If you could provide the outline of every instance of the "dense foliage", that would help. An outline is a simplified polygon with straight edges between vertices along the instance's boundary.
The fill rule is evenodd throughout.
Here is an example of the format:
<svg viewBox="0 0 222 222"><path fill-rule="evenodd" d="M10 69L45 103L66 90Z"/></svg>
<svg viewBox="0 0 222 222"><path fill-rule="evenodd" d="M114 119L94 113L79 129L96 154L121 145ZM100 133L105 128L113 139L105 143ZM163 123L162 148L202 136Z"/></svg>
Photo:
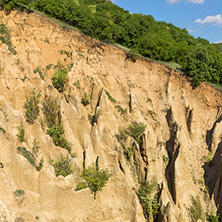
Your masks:
<svg viewBox="0 0 222 222"><path fill-rule="evenodd" d="M209 81L216 84L222 84L221 70L222 66L222 49L221 45L210 44L207 40L200 38L195 38L189 34L187 30L179 28L171 24L164 22L157 22L151 15L133 14L119 7L108 0L77 0L79 1L67 0L60 1L56 0L0 0L0 7L8 11L18 8L36 9L52 17L54 17L80 29L85 34L98 39L112 43L117 43L132 49L136 52L144 56L152 59L170 62L175 62L181 65L183 71L189 75L193 80L194 87L198 85L201 81ZM63 87L58 89L62 91Z"/></svg>

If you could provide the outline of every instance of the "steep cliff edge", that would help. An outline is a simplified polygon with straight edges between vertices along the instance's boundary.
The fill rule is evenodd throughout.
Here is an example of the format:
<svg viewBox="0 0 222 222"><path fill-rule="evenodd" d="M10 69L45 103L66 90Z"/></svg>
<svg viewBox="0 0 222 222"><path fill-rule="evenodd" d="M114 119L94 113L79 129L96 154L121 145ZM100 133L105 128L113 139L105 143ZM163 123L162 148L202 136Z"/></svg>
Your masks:
<svg viewBox="0 0 222 222"><path fill-rule="evenodd" d="M139 58L135 63L128 59L125 51L115 47L97 42L75 31L68 31L55 23L37 15L17 12L6 15L1 11L1 21L10 31L12 46L17 53L12 54L6 44L0 44L0 84L1 88L0 101L0 163L0 221L56 221L93 222L146 221L140 202L136 193L142 180L151 181L154 177L158 183L160 208L155 221L190 221L190 209L192 197L200 197L201 204L205 212L216 214L217 209L222 216L222 197L221 146L222 92L204 83L194 90L184 76L159 63ZM42 109L38 118L32 126L26 122L24 105L26 101L26 97L34 88L41 91L41 101L46 97L54 97L60 106L60 121L64 128L64 136L72 145L72 153L76 153L77 157L71 159L74 173L66 177L56 176L50 159L56 159L62 153L67 155L68 151L54 145L53 141L47 133L47 128L43 121ZM97 159L100 169L107 168L112 175L101 192L94 198L89 189L75 191L83 167L92 165ZM140 139L140 144L128 136L126 143L133 148L132 156L125 156L123 147L117 139L120 127L125 128L134 121L145 123L146 129ZM52 67L59 62L70 68L64 93L60 93L53 87L51 77L54 71ZM17 147L24 147L31 152L35 138L40 144L37 160L44 159L43 168L39 171L28 162L26 158L18 153ZM17 137L18 127L23 124L27 141L20 143ZM89 96L89 105L84 106L81 102L86 92Z"/></svg>

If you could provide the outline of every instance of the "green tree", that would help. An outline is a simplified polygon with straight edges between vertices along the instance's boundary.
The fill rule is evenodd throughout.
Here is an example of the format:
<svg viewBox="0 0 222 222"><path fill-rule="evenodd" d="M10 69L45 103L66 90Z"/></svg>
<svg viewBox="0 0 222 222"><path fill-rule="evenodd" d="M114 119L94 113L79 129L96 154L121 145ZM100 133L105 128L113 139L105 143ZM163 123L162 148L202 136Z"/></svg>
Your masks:
<svg viewBox="0 0 222 222"><path fill-rule="evenodd" d="M212 78L211 73L211 66L213 62L213 59L211 55L210 56L206 48L206 47L201 44L198 44L198 45L190 50L187 55L185 59L185 61L183 67L186 73L191 77L192 77L193 86L196 87L203 81L207 81L211 82Z"/></svg>
<svg viewBox="0 0 222 222"><path fill-rule="evenodd" d="M92 166L87 168L83 170L82 174L79 176L86 180L85 181L93 194L94 192L94 199L96 198L96 194L97 192L102 190L103 186L104 187L108 180L111 176L106 168L104 171L103 169L99 169L94 165Z"/></svg>

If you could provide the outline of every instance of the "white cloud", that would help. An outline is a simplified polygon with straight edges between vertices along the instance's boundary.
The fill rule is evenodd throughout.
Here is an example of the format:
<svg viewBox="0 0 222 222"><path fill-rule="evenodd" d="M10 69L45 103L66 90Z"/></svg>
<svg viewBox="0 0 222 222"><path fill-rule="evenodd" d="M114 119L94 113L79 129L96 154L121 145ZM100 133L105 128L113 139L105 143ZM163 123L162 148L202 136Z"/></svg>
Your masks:
<svg viewBox="0 0 222 222"><path fill-rule="evenodd" d="M203 20L199 19L199 18L195 20L195 23L204 24L211 24L215 25L222 26L222 15L220 14L212 16L208 16L204 19Z"/></svg>
<svg viewBox="0 0 222 222"><path fill-rule="evenodd" d="M167 0L167 2L173 4L179 2L181 0Z"/></svg>
<svg viewBox="0 0 222 222"><path fill-rule="evenodd" d="M219 43L222 43L222 41L213 42L216 44Z"/></svg>
<svg viewBox="0 0 222 222"><path fill-rule="evenodd" d="M204 2L204 0L191 0L187 1L195 4L203 4Z"/></svg>
<svg viewBox="0 0 222 222"><path fill-rule="evenodd" d="M174 4L179 2L183 2L197 4L203 4L205 0L165 0L169 3Z"/></svg>

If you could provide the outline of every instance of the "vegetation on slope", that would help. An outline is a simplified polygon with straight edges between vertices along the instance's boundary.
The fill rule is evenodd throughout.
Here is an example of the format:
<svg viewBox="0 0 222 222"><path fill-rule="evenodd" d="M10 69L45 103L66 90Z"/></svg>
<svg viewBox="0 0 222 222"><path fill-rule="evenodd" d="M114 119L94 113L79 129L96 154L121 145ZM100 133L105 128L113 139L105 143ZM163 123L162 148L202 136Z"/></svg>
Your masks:
<svg viewBox="0 0 222 222"><path fill-rule="evenodd" d="M198 86L200 82L205 81L211 82L215 84L222 84L222 79L221 73L222 63L221 47L214 44L210 44L207 40L200 38L196 39L188 33L187 29L181 29L171 24L164 22L158 22L150 15L132 14L114 4L108 0L77 0L79 1L67 0L62 1L54 0L0 0L0 7L8 11L18 8L24 8L35 9L78 28L85 34L103 41L120 44L134 50L138 53L144 56L155 60L179 63L186 74L192 78L194 86Z"/></svg>

